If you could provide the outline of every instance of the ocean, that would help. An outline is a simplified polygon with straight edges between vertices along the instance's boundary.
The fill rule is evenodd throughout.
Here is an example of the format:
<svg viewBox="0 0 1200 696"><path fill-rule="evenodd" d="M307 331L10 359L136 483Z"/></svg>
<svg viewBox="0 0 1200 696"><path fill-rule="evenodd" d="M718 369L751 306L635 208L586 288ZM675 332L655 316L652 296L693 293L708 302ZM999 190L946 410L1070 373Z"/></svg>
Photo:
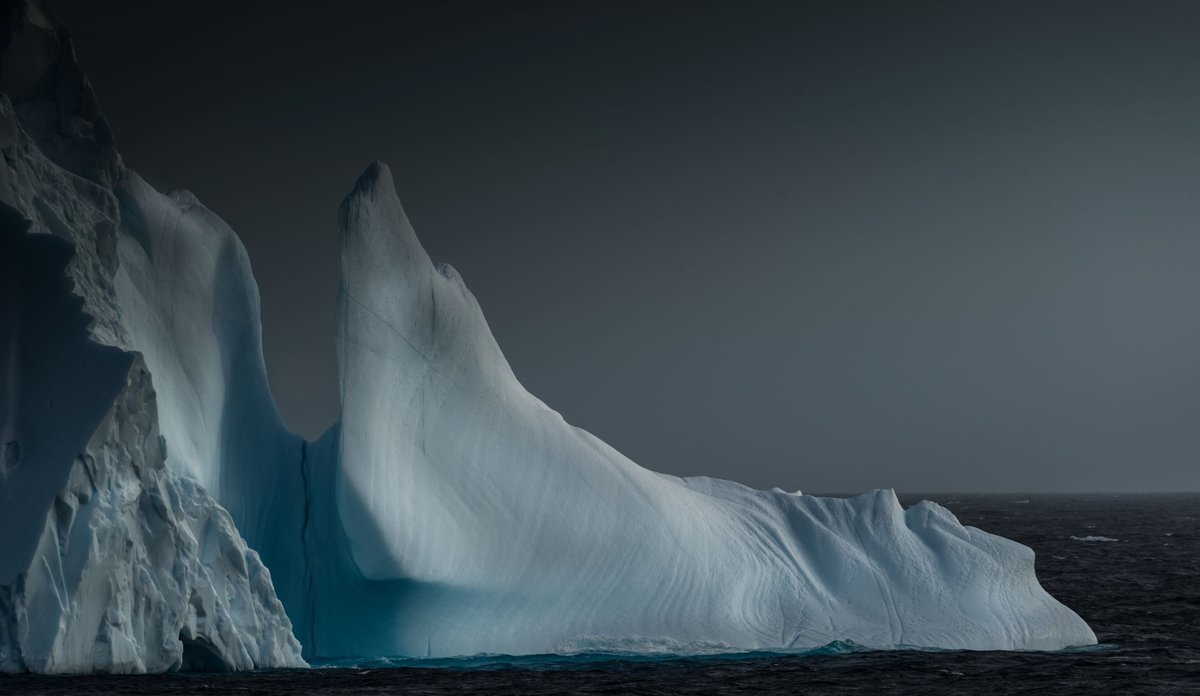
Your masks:
<svg viewBox="0 0 1200 696"><path fill-rule="evenodd" d="M929 498L951 509L963 523L1025 543L1036 551L1038 576L1046 589L1086 619L1099 637L1100 645L1057 652L984 652L921 650L870 651L844 642L796 653L759 652L694 656L597 653L565 656L479 656L451 659L394 659L345 661L309 669L232 674L56 677L0 675L0 694L469 694L851 694L1143 694L1200 693L1200 494L1124 495L938 495L900 496L905 506Z"/></svg>

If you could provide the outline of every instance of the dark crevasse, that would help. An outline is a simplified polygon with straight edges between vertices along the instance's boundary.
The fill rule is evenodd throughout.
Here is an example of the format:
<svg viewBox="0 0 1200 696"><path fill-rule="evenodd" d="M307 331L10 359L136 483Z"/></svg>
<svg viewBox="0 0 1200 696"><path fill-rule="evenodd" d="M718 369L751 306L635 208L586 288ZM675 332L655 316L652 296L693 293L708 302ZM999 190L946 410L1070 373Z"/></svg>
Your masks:
<svg viewBox="0 0 1200 696"><path fill-rule="evenodd" d="M309 445L308 441L302 441L300 448L300 471L302 479L304 494L303 513L300 532L300 540L304 561L304 596L307 609L303 617L303 623L295 622L296 630L304 633L298 637L305 648L305 654L311 656L315 648L315 635L314 628L316 620L315 614L312 563L313 550L310 535L311 501L313 493L310 481L308 451Z"/></svg>

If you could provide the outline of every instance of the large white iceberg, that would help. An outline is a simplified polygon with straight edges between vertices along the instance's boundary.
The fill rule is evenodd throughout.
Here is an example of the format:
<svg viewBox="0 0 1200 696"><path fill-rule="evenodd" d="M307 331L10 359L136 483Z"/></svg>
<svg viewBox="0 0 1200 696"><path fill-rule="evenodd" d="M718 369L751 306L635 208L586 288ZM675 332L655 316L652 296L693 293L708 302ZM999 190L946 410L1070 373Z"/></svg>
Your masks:
<svg viewBox="0 0 1200 696"><path fill-rule="evenodd" d="M404 214L386 166L371 164L340 209L342 282L338 298L341 419L322 439L308 444L286 429L271 398L262 359L257 290L244 248L229 227L186 192L159 194L123 165L62 32L38 3L28 3L9 32L0 103L0 199L5 221L71 241L76 253L66 273L91 322L73 364L84 370L107 359L129 362L78 383L78 401L45 417L74 428L51 457L58 473L28 497L0 476L0 521L18 531L0 547L0 668L68 671L172 669L194 660L227 668L300 664L295 645L278 635L289 626L308 657L550 652L637 645L722 646L732 649L811 647L842 639L880 648L901 645L981 649L1053 649L1096 642L1088 625L1039 586L1029 548L960 524L944 509L927 502L904 510L889 490L849 499L819 498L704 478L681 479L642 469L523 390L491 335L477 303L453 268L431 264ZM178 560L170 580L126 583L128 607L150 607L155 640L116 644L102 635L54 628L54 612L24 613L24 633L14 632L16 606L51 606L49 590L66 587L74 598L56 615L96 615L96 591L86 581L58 582L38 564L76 564L62 549L62 506L82 511L79 456L99 451L106 481L157 491L178 505L152 511L124 508L118 525L68 520L95 555L140 577L137 562L111 561L105 544L132 543L131 558L150 558L164 547ZM128 399L157 404L139 429L120 426ZM0 428L33 418L29 407L10 398ZM26 372L10 358L4 367L5 395ZM72 649L29 649L33 633L39 646L66 640ZM27 347L31 338L15 332L6 342Z"/></svg>
<svg viewBox="0 0 1200 696"><path fill-rule="evenodd" d="M309 452L309 476L321 482L309 495L317 511L308 551L320 569L312 586L309 649L324 655L362 654L449 655L479 652L534 653L641 638L751 648L810 647L841 639L881 648L901 645L983 649L1057 648L1096 640L1084 621L1044 592L1035 578L1033 552L1021 545L959 524L947 510L928 502L903 510L891 490L848 499L820 498L781 491L758 491L724 480L667 476L642 469L523 390L492 337L476 301L452 267L432 265L403 212L387 167L376 162L361 178L340 211L342 279L338 302L342 410L339 427Z"/></svg>

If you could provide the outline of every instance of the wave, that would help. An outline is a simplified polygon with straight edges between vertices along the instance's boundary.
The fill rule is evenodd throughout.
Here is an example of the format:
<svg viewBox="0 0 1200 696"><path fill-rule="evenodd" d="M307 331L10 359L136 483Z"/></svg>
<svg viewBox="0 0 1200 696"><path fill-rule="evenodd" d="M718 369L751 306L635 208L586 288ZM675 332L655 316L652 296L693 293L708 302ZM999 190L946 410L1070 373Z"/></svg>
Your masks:
<svg viewBox="0 0 1200 696"><path fill-rule="evenodd" d="M898 646L892 649L870 648L851 641L834 641L818 647L798 649L746 650L716 643L701 642L683 643L669 639L621 638L583 636L566 642L564 648L586 645L594 649L536 655L479 654L467 656L435 658L409 657L346 658L311 661L312 667L320 669L352 669L365 670L399 668L416 668L462 670L494 670L517 669L551 671L593 668L604 663L625 662L690 662L707 661L722 662L778 658L830 657L860 655L865 653L904 652L940 653L973 652L911 646ZM1106 652L1119 647L1111 643L1066 648L1060 651L1035 651L1053 653Z"/></svg>
<svg viewBox="0 0 1200 696"><path fill-rule="evenodd" d="M850 641L835 641L815 648L795 649L747 650L717 643L702 642L684 643L668 639L618 638L583 636L563 642L563 652L536 655L482 654L445 658L400 657L314 659L309 663L316 668L337 668L370 669L413 667L421 668L468 669L476 670L521 668L528 669L568 669L588 666L597 663L617 661L656 662L662 661L715 659L732 660L765 658L777 656L833 656L879 651ZM585 649L571 650L585 645Z"/></svg>

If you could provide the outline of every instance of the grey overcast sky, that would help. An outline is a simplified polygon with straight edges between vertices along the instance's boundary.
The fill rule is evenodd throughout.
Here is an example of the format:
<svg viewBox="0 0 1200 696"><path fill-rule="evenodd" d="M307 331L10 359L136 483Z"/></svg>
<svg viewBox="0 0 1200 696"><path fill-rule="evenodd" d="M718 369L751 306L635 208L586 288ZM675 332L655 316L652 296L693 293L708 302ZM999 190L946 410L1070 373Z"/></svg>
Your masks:
<svg viewBox="0 0 1200 696"><path fill-rule="evenodd" d="M1172 2L619 2L255 2L57 0L128 164L160 189L187 188L230 223L247 245L262 292L265 351L272 388L291 427L315 437L337 417L333 328L337 204L372 158L391 163L401 198L430 255L461 270L522 383L565 416L651 469L816 492L891 487L906 491L1065 491L1200 490L1200 3Z"/></svg>

